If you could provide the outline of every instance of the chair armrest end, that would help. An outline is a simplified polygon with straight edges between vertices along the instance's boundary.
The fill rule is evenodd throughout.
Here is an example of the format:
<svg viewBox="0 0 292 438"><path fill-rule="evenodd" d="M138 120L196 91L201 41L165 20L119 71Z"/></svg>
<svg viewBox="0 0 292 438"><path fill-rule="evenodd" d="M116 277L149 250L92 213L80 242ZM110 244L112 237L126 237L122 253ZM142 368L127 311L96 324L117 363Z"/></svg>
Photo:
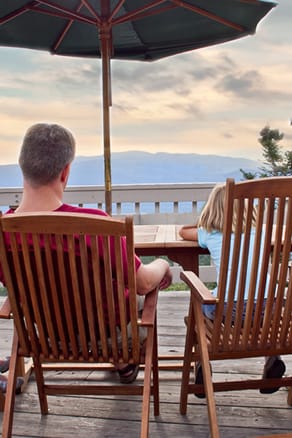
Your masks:
<svg viewBox="0 0 292 438"><path fill-rule="evenodd" d="M210 291L201 280L194 272L190 271L182 271L180 274L180 278L189 286L191 291L195 296L195 298L199 300L202 304L216 304L218 301L217 297L213 296L211 292Z"/></svg>
<svg viewBox="0 0 292 438"><path fill-rule="evenodd" d="M157 287L147 294L146 294L142 313L141 324L143 326L153 326L154 324L156 313L157 304L158 298L159 288Z"/></svg>

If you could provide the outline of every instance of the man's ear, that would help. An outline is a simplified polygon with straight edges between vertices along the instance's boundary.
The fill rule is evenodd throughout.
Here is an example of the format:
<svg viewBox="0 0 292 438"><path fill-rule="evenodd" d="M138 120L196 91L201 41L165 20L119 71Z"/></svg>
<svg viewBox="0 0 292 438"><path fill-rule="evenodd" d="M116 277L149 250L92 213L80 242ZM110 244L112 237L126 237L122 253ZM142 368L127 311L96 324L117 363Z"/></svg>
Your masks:
<svg viewBox="0 0 292 438"><path fill-rule="evenodd" d="M61 173L61 182L65 185L66 185L69 177L70 171L70 164L67 164Z"/></svg>

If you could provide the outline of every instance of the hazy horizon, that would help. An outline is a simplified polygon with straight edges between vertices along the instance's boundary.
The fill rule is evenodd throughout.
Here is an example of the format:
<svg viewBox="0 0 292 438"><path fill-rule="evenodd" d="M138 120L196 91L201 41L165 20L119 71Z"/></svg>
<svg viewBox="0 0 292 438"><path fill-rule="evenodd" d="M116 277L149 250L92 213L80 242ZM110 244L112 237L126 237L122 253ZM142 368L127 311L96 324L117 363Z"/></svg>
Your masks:
<svg viewBox="0 0 292 438"><path fill-rule="evenodd" d="M235 157L192 153L174 153L158 152L154 153L145 151L130 151L126 152L113 153L111 157L111 170L112 184L179 183L206 182L218 182L224 181L228 176L238 180L242 175L239 169L242 168L246 170L254 172L258 167L260 162L246 158L239 158ZM72 164L68 185L104 185L104 159L102 154L98 156L77 156ZM22 187L22 175L18 164L12 163L13 164L0 165L0 187Z"/></svg>
<svg viewBox="0 0 292 438"><path fill-rule="evenodd" d="M111 157L120 154L129 154L127 153L136 154L141 154L157 155L161 154L174 155L185 155L183 156L189 155L203 157L212 157L229 158L239 160L248 160L261 163L262 157L255 159L245 156L222 155L218 153L207 154L196 152L186 152L182 151L178 152L173 151L169 152L165 151L153 151L155 152L144 150L140 150L125 150L117 152L111 152ZM103 153L99 154L85 155L80 154L75 156L74 161L78 159L90 159L103 158ZM15 162L5 163L0 162L0 166L18 165L18 158L17 156ZM260 144L259 147L260 149Z"/></svg>

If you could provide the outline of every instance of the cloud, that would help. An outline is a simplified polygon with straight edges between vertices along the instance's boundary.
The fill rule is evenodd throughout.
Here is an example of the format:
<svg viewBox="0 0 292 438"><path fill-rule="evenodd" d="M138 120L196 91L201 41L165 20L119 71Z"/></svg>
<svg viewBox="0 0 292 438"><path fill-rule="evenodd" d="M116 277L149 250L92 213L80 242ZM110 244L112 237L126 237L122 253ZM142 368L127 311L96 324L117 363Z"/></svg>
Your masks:
<svg viewBox="0 0 292 438"><path fill-rule="evenodd" d="M264 82L259 72L254 70L250 70L241 74L234 75L228 74L219 81L217 86L218 90L236 95L245 98L243 99L257 98L259 94L265 93L264 86Z"/></svg>
<svg viewBox="0 0 292 438"><path fill-rule="evenodd" d="M292 114L291 106L292 92L291 82L292 60L291 0L279 0L279 4L260 24L255 35L227 43L178 55L155 62L112 61L112 86L111 131L112 147L114 151L143 149L149 151L213 153L257 158L262 154L257 140L260 130L267 124L286 133L282 144L291 148L292 129L288 122ZM1 119L0 142L1 162L15 162L23 134L30 124L43 120L62 123L74 132L77 139L77 153L81 155L102 154L101 77L101 60L53 56L45 52L31 50L0 48L1 61L0 90L0 115Z"/></svg>

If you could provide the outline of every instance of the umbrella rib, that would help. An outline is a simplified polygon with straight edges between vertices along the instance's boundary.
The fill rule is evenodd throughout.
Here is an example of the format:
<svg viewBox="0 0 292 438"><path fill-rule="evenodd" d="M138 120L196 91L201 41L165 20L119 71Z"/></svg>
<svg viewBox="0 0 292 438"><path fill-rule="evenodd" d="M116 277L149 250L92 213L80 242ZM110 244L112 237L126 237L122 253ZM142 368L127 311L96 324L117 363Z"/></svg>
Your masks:
<svg viewBox="0 0 292 438"><path fill-rule="evenodd" d="M140 19L172 9L176 7L179 7L187 9L191 11L207 17L213 20L239 31L245 31L244 27L238 24L231 21L218 16L208 11L198 7L191 5L185 1L179 0L170 0L172 5L165 6L154 10L153 8L165 2L165 0L158 0L151 3L145 7L142 7L132 12L125 14L121 17L116 18L113 22L115 24L120 24L124 22L129 21L133 19Z"/></svg>
<svg viewBox="0 0 292 438"><path fill-rule="evenodd" d="M101 19L97 12L88 2L88 0L81 0L81 2L89 11L95 18L98 24L101 25Z"/></svg>
<svg viewBox="0 0 292 438"><path fill-rule="evenodd" d="M36 6L28 6L28 9L42 13L47 15L51 15L57 17L73 20L84 22L88 24L96 25L96 20L92 19L91 18L76 12L74 12L58 5L48 0L39 0ZM52 10L44 9L43 9L37 6L41 4L52 8Z"/></svg>
<svg viewBox="0 0 292 438"><path fill-rule="evenodd" d="M119 0L118 4L116 5L111 14L109 17L108 21L111 22L112 22L113 18L119 11L125 2L125 0Z"/></svg>
<svg viewBox="0 0 292 438"><path fill-rule="evenodd" d="M160 5L160 4L165 3L165 0L158 0L153 2L146 6L139 8L132 12L127 13L122 16L115 19L113 19L113 24L120 24L129 21L133 19L137 20L143 18L148 17L152 15L157 15L162 12L175 8L177 8L177 5L167 5L163 7L155 9L155 11L153 8Z"/></svg>
<svg viewBox="0 0 292 438"><path fill-rule="evenodd" d="M58 49L63 41L70 28L74 22L73 18L72 20L71 18L70 20L66 25L63 30L60 34L52 48L52 52L56 53ZM76 10L76 12L79 12L81 9L83 5L82 0Z"/></svg>
<svg viewBox="0 0 292 438"><path fill-rule="evenodd" d="M31 6L37 5L41 4L37 1L32 1L30 4L23 6L4 16L0 19L0 24L4 24L17 17L25 13L31 9Z"/></svg>
<svg viewBox="0 0 292 438"><path fill-rule="evenodd" d="M199 7L194 6L184 1L180 0L169 0L174 4L183 8L188 9L199 14L207 17L222 24L226 25L235 29L236 30L240 31L244 31L244 27L240 25L226 19L222 18L217 15L210 12Z"/></svg>

